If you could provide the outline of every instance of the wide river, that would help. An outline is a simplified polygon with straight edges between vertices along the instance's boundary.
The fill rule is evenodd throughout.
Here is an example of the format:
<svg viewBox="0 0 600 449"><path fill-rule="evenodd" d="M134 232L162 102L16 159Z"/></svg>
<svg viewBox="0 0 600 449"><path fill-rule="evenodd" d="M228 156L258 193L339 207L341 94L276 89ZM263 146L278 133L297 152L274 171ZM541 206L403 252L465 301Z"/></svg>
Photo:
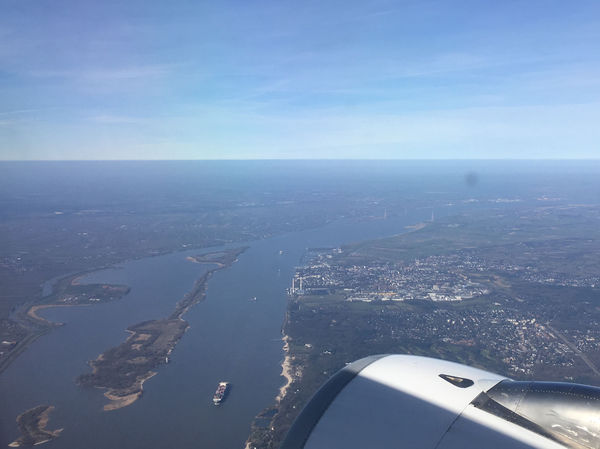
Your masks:
<svg viewBox="0 0 600 449"><path fill-rule="evenodd" d="M191 326L174 350L169 364L160 367L157 375L144 384L144 395L131 406L111 412L101 411L105 400L101 390L80 388L75 382L76 376L89 371L87 362L126 338L125 328L140 321L164 317L171 313L176 302L187 292L206 267L186 261L186 257L215 249L196 250L131 261L114 268L92 273L83 281L128 284L132 291L120 301L94 306L54 308L43 311L45 318L67 324L36 340L0 377L0 443L4 448L19 435L15 420L18 414L41 403L57 406L50 419L49 429L64 427L62 435L44 447L73 449L112 448L242 448L254 416L273 401L283 381L280 364L283 357L281 331L287 299L286 290L306 247L328 247L405 232L405 226L430 218L432 210L420 209L395 219L360 221L338 221L321 228L291 233L247 244L249 248L231 268L216 272L209 282L206 299L190 310L185 317ZM212 405L212 395L220 379L230 381L233 387L226 401L219 408Z"/></svg>

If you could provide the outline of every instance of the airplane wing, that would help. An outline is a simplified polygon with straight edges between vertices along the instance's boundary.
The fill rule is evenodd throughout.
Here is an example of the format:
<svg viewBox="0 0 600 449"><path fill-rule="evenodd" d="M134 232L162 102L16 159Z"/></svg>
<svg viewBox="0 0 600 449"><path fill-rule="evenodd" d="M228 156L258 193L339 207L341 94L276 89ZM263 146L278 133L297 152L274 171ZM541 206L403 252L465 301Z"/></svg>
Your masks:
<svg viewBox="0 0 600 449"><path fill-rule="evenodd" d="M493 449L558 448L600 449L600 388L576 384L551 382L526 382L514 381L499 375L456 363L423 357L406 355L379 355L365 358L348 365L333 376L312 398L294 423L280 449L473 449L478 448Z"/></svg>

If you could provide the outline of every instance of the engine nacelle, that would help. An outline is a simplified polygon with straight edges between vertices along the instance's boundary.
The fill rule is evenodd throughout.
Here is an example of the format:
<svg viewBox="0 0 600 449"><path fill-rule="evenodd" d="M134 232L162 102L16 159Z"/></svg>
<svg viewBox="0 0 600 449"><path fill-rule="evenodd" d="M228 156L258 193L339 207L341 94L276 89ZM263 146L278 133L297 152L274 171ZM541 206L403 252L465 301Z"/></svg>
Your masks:
<svg viewBox="0 0 600 449"><path fill-rule="evenodd" d="M499 375L456 363L423 357L406 355L381 355L364 358L348 365L333 376L313 397L295 421L280 449L458 449L593 448L600 449L600 388L576 384L549 382L518 382Z"/></svg>

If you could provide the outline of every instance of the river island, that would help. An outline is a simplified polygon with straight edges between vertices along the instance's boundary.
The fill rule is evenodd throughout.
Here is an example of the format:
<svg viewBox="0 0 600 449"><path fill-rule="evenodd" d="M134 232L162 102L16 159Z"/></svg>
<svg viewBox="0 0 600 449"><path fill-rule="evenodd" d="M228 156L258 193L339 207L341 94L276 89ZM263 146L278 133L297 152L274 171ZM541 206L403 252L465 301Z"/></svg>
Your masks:
<svg viewBox="0 0 600 449"><path fill-rule="evenodd" d="M17 417L17 423L21 432L22 436L8 445L14 447L37 445L47 442L59 436L63 429L59 429L52 431L46 429L49 419L49 415L54 408L53 406L44 405L40 405L26 411Z"/></svg>
<svg viewBox="0 0 600 449"><path fill-rule="evenodd" d="M193 306L205 298L207 282L214 272L229 267L246 248L243 247L195 256L193 261L214 266L201 276L195 283L193 287L176 305L172 314L162 319L147 321L130 326L127 330L130 334L123 343L106 351L90 362L92 372L79 376L78 383L83 386L106 389L105 397L111 401L103 407L106 412L130 405L142 395L144 382L156 374L155 369L162 364L168 363L170 354L189 326L182 316Z"/></svg>

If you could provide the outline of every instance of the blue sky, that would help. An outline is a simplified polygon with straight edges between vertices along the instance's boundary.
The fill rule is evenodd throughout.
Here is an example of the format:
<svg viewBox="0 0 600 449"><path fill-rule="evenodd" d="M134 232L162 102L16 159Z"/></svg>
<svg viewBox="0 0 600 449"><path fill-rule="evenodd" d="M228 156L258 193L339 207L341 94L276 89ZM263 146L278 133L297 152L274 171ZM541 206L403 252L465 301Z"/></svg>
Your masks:
<svg viewBox="0 0 600 449"><path fill-rule="evenodd" d="M600 158L600 2L595 0L455 1L334 1L320 0L226 1L0 0L0 159L234 159L261 158Z"/></svg>

